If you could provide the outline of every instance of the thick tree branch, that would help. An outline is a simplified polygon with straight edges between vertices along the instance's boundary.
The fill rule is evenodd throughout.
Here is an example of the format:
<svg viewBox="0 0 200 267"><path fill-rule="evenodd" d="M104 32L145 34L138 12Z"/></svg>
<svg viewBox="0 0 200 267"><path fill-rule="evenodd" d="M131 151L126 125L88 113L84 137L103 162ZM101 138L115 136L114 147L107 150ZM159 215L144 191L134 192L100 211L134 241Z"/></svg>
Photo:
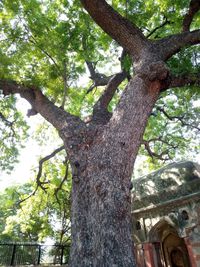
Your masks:
<svg viewBox="0 0 200 267"><path fill-rule="evenodd" d="M200 1L198 0L191 0L189 7L189 9L185 16L183 20L183 32L188 31L190 30L190 26L195 15L200 9Z"/></svg>
<svg viewBox="0 0 200 267"><path fill-rule="evenodd" d="M96 69L95 71L96 63L97 62L94 62L86 61L87 66L90 73L90 78L93 80L95 78L96 74ZM86 47L83 48L86 49Z"/></svg>
<svg viewBox="0 0 200 267"><path fill-rule="evenodd" d="M103 0L81 0L84 7L99 26L114 39L129 53L137 58L141 53L142 49L147 46L148 41L144 36L140 29L118 13L109 5Z"/></svg>
<svg viewBox="0 0 200 267"><path fill-rule="evenodd" d="M169 59L170 57L179 52L182 48L200 43L200 30L194 30L196 31L189 32L185 32L173 35L170 36L159 40L154 42L153 49L155 53L156 50L159 55L160 59L165 61Z"/></svg>
<svg viewBox="0 0 200 267"><path fill-rule="evenodd" d="M174 75L169 75L166 80L164 80L162 84L161 91L164 91L170 88L176 88L180 87L196 85L196 86L200 86L200 73L196 74L188 74L176 76Z"/></svg>
<svg viewBox="0 0 200 267"><path fill-rule="evenodd" d="M103 119L106 123L110 116L110 115L107 109L107 108L115 93L118 87L127 76L127 74L125 71L121 71L123 72L118 73L112 77L108 83L104 92L97 102L94 106L93 111L93 118L94 120Z"/></svg>
<svg viewBox="0 0 200 267"><path fill-rule="evenodd" d="M95 105L95 110L97 107L101 108L106 109L112 98L114 94L118 87L126 77L126 73L127 72L123 71L119 73L118 73L111 78L104 92L98 101Z"/></svg>
<svg viewBox="0 0 200 267"><path fill-rule="evenodd" d="M0 80L0 90L3 90L3 94L6 96L7 95L16 94L20 94L21 97L26 99L32 106L32 108L33 109L29 110L28 116L34 115L37 113L39 113L48 121L58 130L64 129L62 128L67 125L71 127L71 128L76 127L78 123L83 123L79 118L66 112L61 108L58 107L51 102L40 90L33 87L27 86L17 83L14 81L4 80Z"/></svg>

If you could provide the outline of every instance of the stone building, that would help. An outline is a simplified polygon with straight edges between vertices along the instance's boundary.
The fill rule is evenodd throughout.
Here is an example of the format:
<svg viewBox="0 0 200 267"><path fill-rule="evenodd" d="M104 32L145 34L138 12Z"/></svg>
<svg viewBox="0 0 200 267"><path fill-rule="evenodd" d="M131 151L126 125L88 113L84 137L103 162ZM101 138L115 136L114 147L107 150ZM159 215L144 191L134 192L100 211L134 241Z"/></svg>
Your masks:
<svg viewBox="0 0 200 267"><path fill-rule="evenodd" d="M134 181L133 196L132 222L133 226L133 237L135 245L135 253L138 267L200 267L200 165L185 160L184 162L174 163L146 176L140 178Z"/></svg>

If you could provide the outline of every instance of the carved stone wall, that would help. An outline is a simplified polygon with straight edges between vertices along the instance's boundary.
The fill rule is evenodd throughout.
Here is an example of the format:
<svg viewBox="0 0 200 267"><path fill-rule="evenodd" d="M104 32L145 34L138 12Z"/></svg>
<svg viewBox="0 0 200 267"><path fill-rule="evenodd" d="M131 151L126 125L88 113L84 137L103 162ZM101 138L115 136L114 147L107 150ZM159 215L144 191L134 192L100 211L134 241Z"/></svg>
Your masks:
<svg viewBox="0 0 200 267"><path fill-rule="evenodd" d="M144 254L152 255L152 259L151 266L173 266L173 259L178 259L178 255L183 255L184 261L183 265L179 265L185 267L189 266L196 267L200 267L200 166L192 162L185 161L177 163L171 164L149 175L140 178L134 181L132 213L132 219L133 239L135 243L136 252L139 266L143 267L147 262L142 265L140 257ZM147 247L151 252L147 253Z"/></svg>

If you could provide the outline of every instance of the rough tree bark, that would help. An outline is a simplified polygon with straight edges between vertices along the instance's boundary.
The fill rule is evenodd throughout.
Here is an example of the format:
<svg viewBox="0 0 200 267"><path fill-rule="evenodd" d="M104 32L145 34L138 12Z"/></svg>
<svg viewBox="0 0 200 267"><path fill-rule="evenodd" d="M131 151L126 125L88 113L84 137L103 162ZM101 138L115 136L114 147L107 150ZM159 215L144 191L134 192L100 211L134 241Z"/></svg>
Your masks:
<svg viewBox="0 0 200 267"><path fill-rule="evenodd" d="M119 105L117 110L108 124L97 132L94 140L86 149L83 153L77 153L85 155L75 162L77 176L74 180L72 198L73 202L72 207L73 212L72 217L72 243L71 266L134 266L133 249L131 235L131 198L130 193L131 183L130 179L132 173L133 163L137 154L143 132L145 128L146 122L158 96L160 87L159 82L151 82L145 81L137 76L128 85ZM85 164L82 158L86 159Z"/></svg>
<svg viewBox="0 0 200 267"><path fill-rule="evenodd" d="M135 267L131 234L131 200L130 191L132 170L146 124L161 90L165 90L173 86L177 87L197 83L199 84L200 78L192 76L174 77L165 65L165 61L184 47L200 43L200 30L190 32L189 30L157 41L150 41L144 36L139 28L117 13L103 0L81 0L84 7L100 27L112 37L132 56L134 64L134 74L124 91L120 101L112 115L108 113L107 107L119 84L124 79L123 74L116 74L108 84L103 95L95 105L92 120L86 124L77 117L72 115L57 107L42 94L39 89L25 87L12 81L0 80L0 85L5 95L18 93L30 102L33 108L30 114L38 112L57 128L62 139L72 167L73 178L72 199L72 242L70 262L70 267L115 267Z"/></svg>

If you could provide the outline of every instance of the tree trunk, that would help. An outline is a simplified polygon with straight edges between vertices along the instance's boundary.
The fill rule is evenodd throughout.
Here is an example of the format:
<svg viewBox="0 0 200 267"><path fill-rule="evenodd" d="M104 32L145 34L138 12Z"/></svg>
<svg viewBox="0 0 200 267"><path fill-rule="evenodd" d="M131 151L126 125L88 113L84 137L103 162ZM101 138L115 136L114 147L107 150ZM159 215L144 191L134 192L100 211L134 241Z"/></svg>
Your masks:
<svg viewBox="0 0 200 267"><path fill-rule="evenodd" d="M73 181L73 188L72 197L73 201L72 208L72 246L70 267L116 266L135 266L133 260L133 249L131 235L130 214L130 188L125 186L119 182L119 179L113 179L116 175L115 171L111 168L102 165L101 168L105 168L102 172L99 168L97 160L91 164L94 164L91 169L88 165L88 176L86 177L80 176L81 181L77 183L78 182ZM97 171L94 170L94 165L96 165Z"/></svg>
<svg viewBox="0 0 200 267"><path fill-rule="evenodd" d="M91 146L85 152L85 156L81 157L77 160L73 169L74 174L72 196L72 243L70 259L70 266L73 267L129 267L135 266L133 251L133 244L131 232L131 196L130 192L132 169L140 144L141 139L148 119L159 93L160 83L157 81L152 82L146 81L137 76L129 84L125 90L117 109L114 113L109 123L98 132Z"/></svg>

